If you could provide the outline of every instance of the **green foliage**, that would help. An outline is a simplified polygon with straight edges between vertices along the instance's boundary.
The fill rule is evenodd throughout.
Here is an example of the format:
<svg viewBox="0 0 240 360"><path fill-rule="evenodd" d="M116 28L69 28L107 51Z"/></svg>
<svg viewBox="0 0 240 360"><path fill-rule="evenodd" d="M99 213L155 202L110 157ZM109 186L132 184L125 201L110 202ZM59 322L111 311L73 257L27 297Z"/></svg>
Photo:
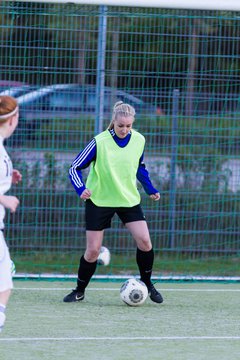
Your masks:
<svg viewBox="0 0 240 360"><path fill-rule="evenodd" d="M75 118L70 119L66 119L53 118L48 121L43 121L36 119L36 123L38 124L38 131L35 136L34 140L28 139L25 135L25 139L23 139L25 146L30 148L34 147L38 149L43 149L44 151L47 149L51 150L54 149L54 152L59 151L71 150L73 149L79 151L88 142L93 135L94 131L94 118L91 116L82 115Z"/></svg>
<svg viewBox="0 0 240 360"><path fill-rule="evenodd" d="M179 114L177 121L177 129L175 134L177 137L177 146L180 163L187 163L187 160L194 162L197 158L202 157L207 162L216 159L223 159L222 156L226 158L230 155L240 155L240 145L239 141L240 133L236 114L233 116L218 116L194 117L190 118ZM155 143L159 143L158 152L162 154L171 152L171 148L173 133L172 124L173 120L171 116L155 116L157 117L143 118L136 124L139 128L146 136L150 144Z"/></svg>
<svg viewBox="0 0 240 360"><path fill-rule="evenodd" d="M189 259L189 254L178 256L156 251L153 273L154 276L160 276L185 275L220 276L240 276L240 256L235 256L228 257L220 256L211 256L209 255L204 258L198 255ZM40 274L45 273L70 274L76 274L83 249L76 251L69 251L62 252L50 251L26 251L21 253L12 251L12 257L16 266L17 273L29 273ZM111 261L109 266L97 266L96 275L130 275L134 276L138 274L138 270L135 257L135 250L126 254L111 250ZM31 257L31 263L29 260Z"/></svg>
<svg viewBox="0 0 240 360"><path fill-rule="evenodd" d="M107 29L106 84L111 86L116 80L116 70L113 66L114 61L118 58L118 72L122 75L117 78L117 87L135 89L154 88L158 90L175 88L184 89L187 81L187 89L192 80L196 88L223 93L226 85L225 78L221 76L222 73L235 77L239 68L238 46L239 30L237 13L208 11L205 15L200 11L189 10L128 8L115 6L107 8ZM17 69L8 73L8 79L19 79L28 78L28 73L20 74L18 69L23 67L31 70L35 65L41 71L31 72L31 82L35 84L45 84L65 82L67 76L68 82L82 82L96 83L96 75L93 70L90 74L89 69L97 69L97 57L98 19L99 7L80 4L47 4L17 1L13 2L3 1L1 6L0 21L4 29L4 40L9 44L18 46L3 46L1 50L2 65L9 66L9 58ZM220 74L218 81L212 81L211 77L205 76L193 77L192 69L199 74L203 71ZM230 92L237 93L239 89L232 81L228 82ZM218 58L216 67L213 66L215 57ZM116 44L116 32L118 37L118 43ZM77 69L80 65L81 75ZM118 51L110 51L116 47ZM138 76L128 76L134 73ZM46 69L53 69L49 73Z"/></svg>

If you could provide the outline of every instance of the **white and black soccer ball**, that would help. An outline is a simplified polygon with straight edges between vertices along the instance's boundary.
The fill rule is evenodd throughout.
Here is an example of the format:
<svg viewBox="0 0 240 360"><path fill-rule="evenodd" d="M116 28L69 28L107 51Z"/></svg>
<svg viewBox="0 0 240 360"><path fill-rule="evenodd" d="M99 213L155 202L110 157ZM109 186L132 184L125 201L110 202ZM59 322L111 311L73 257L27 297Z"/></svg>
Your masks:
<svg viewBox="0 0 240 360"><path fill-rule="evenodd" d="M120 296L123 302L131 306L138 306L143 304L146 300L148 296L148 291L147 286L140 280L135 278L131 278L126 281L123 284L120 289Z"/></svg>
<svg viewBox="0 0 240 360"><path fill-rule="evenodd" d="M106 247L102 246L100 250L100 251L97 261L98 265L102 265L106 266L109 265L111 259L111 255L109 249Z"/></svg>

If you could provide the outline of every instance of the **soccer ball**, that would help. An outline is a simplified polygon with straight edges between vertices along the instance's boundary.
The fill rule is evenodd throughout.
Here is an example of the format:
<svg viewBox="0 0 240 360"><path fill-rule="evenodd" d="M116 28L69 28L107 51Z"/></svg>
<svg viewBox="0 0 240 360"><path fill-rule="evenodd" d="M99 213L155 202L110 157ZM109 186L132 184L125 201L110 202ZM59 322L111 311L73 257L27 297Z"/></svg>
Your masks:
<svg viewBox="0 0 240 360"><path fill-rule="evenodd" d="M97 263L98 265L102 265L106 266L109 265L111 257L111 255L109 249L103 246L102 246L100 250L99 257L98 255Z"/></svg>
<svg viewBox="0 0 240 360"><path fill-rule="evenodd" d="M123 302L124 302L128 305L133 306L138 306L143 304L147 298L148 294L148 290L147 287L142 281L135 278L131 278L124 282L120 289L120 296Z"/></svg>

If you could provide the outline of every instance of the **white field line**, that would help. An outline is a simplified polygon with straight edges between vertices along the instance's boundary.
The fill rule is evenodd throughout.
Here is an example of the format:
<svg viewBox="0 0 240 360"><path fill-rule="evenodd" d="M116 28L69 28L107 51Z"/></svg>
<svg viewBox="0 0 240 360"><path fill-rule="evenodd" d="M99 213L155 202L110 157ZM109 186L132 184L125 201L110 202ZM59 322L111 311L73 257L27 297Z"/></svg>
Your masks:
<svg viewBox="0 0 240 360"><path fill-rule="evenodd" d="M107 341L105 340L114 341L127 341L125 340L132 341L189 341L204 340L208 340L212 341L215 340L220 341L225 340L223 341L230 340L240 340L240 336L165 336L161 337L162 336L158 337L55 337L51 338L47 337L24 337L4 338L0 338L0 342L14 342L18 341L22 342L23 341L27 342L36 341Z"/></svg>
<svg viewBox="0 0 240 360"><path fill-rule="evenodd" d="M220 282L224 281L229 282L229 281L240 282L240 276L204 276L182 275L176 276L177 275L161 276L156 276L152 275L152 280L167 281L201 281L199 282L214 281ZM16 273L12 278L19 279L53 279L51 278L58 279L69 279L76 280L78 275L74 274L67 275L57 274L45 273L41 274L23 273ZM94 275L92 279L107 280L127 280L131 275ZM140 276L135 276L138 278Z"/></svg>
<svg viewBox="0 0 240 360"><path fill-rule="evenodd" d="M199 289L201 288L195 289L187 289L161 288L162 293L163 292L240 292L240 289ZM14 287L14 290L21 291L21 290L26 291L69 291L71 290L70 286L69 288L39 288L33 287L35 288L18 287ZM87 288L87 291L119 291L119 290L121 286L119 284L119 288Z"/></svg>

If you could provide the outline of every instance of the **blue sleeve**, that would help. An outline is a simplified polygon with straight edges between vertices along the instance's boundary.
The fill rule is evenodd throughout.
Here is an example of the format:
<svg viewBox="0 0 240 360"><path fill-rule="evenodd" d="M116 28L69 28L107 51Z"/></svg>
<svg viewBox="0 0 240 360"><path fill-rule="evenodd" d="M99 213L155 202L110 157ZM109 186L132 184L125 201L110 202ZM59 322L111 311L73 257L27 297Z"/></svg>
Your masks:
<svg viewBox="0 0 240 360"><path fill-rule="evenodd" d="M156 188L154 188L150 179L149 174L144 162L143 161L144 155L143 153L140 159L137 174L137 178L138 180L142 185L145 191L148 195L155 194L159 192Z"/></svg>
<svg viewBox="0 0 240 360"><path fill-rule="evenodd" d="M80 196L82 193L86 188L82 175L82 170L86 168L90 165L90 163L96 159L96 143L95 139L92 139L87 145L78 155L73 162L69 170L69 176L70 180L78 195Z"/></svg>

